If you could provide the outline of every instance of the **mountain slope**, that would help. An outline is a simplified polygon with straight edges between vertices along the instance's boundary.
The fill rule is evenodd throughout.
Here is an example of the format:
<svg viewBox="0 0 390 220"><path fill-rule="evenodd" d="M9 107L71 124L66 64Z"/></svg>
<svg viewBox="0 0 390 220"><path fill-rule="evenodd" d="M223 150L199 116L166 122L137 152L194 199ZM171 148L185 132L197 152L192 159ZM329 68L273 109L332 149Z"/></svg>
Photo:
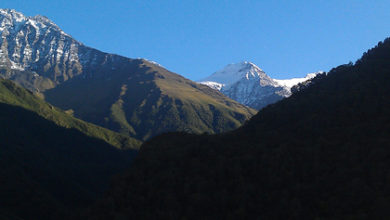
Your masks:
<svg viewBox="0 0 390 220"><path fill-rule="evenodd" d="M101 218L125 218L130 216L134 218L221 219L387 219L390 206L390 188L388 184L390 165L390 83L390 37L363 55L355 64L342 65L333 69L327 74L321 74L299 89L292 96L265 108L238 130L220 135L192 135L181 133L172 133L159 136L144 144L130 171L116 180L105 199L98 203L90 214L92 220L97 216Z"/></svg>
<svg viewBox="0 0 390 220"><path fill-rule="evenodd" d="M3 38L1 43L0 62L0 75L17 83L45 97L47 101L63 109L73 111L75 116L82 119L131 136L144 140L161 133L171 131L185 131L197 133L218 133L236 128L253 115L255 111L225 97L221 94L199 85L165 69L155 63L140 59L131 59L112 54L108 54L85 46L75 40L47 18L41 16L27 17L13 10L0 10L0 32Z"/></svg>
<svg viewBox="0 0 390 220"><path fill-rule="evenodd" d="M15 10L5 9L0 9L0 19L1 25L0 32L2 37L0 62L3 77L13 79L32 91L43 91L48 88L52 88L57 84L81 73L82 69L81 62L92 59L88 56L84 59L80 59L82 54L79 50L82 45L63 32L60 28L44 16L27 17ZM27 72L22 71L27 70Z"/></svg>
<svg viewBox="0 0 390 220"><path fill-rule="evenodd" d="M2 103L20 107L34 112L48 120L52 121L62 127L76 129L85 134L92 137L103 140L112 145L118 148L125 149L136 149L140 146L141 142L133 138L121 135L110 130L91 124L75 118L59 109L56 108L35 96L30 92L25 89L18 86L14 83L8 80L0 79L0 103Z"/></svg>
<svg viewBox="0 0 390 220"><path fill-rule="evenodd" d="M297 78L285 80L278 80L270 78L267 74L253 63L247 61L235 64L230 64L221 70L214 73L210 76L199 81L201 84L205 84L212 88L220 91L227 96L243 104L256 109L260 109L268 105L276 102L291 95L291 91L290 90L292 86L314 77L318 73L309 74L304 78Z"/></svg>
<svg viewBox="0 0 390 220"><path fill-rule="evenodd" d="M73 79L45 92L45 96L48 101L61 108L74 110L76 116L97 124L144 140L162 132L184 130L188 132L200 133L205 132L213 133L227 131L238 127L252 115L255 111L227 98L218 92L207 87L193 82L145 60L132 60L112 74L108 78L104 76L97 76L86 79L80 77Z"/></svg>
<svg viewBox="0 0 390 220"><path fill-rule="evenodd" d="M76 213L98 198L107 187L109 181L112 176L128 167L136 154L135 150L118 150L137 147L139 142L74 118L38 99L28 91L7 80L0 80L0 137L1 141L0 162L0 214L1 218L18 219L66 219L75 217ZM107 143L112 143L115 147Z"/></svg>
<svg viewBox="0 0 390 220"><path fill-rule="evenodd" d="M19 217L23 219L67 219L97 199L107 187L111 176L124 170L129 165L135 155L135 151L120 151L103 141L89 137L74 129L68 129L58 126L54 123L32 112L20 107L0 103L0 135L1 141L0 164L1 168L0 173L1 178L0 183L0 217L4 212L11 216Z"/></svg>

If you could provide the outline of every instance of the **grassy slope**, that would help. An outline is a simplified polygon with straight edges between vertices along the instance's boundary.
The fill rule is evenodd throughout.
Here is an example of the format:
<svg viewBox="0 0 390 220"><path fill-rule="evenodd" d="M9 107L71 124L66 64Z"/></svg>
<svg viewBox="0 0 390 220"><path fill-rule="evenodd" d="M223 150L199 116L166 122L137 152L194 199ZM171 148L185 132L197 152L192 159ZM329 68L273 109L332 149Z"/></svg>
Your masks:
<svg viewBox="0 0 390 220"><path fill-rule="evenodd" d="M53 89L45 92L46 100L63 109L73 109L76 117L143 140L168 131L185 131L197 133L219 133L237 128L254 114L255 110L245 107L215 91L179 76L144 60L129 60L114 71L107 69L96 70L91 77L77 78L67 81Z"/></svg>
<svg viewBox="0 0 390 220"><path fill-rule="evenodd" d="M230 120L237 127L241 125L243 121L242 118L250 119L247 117L256 113L256 110L246 107L214 90L207 86L196 83L181 76L170 72L165 69L158 66L149 64L145 64L153 71L159 74L158 75L155 80L156 83L161 90L163 94L175 99L182 100L188 105L193 105L195 112L208 104L210 110L217 109L226 120ZM243 118L237 116L241 114ZM214 120L205 120L209 122Z"/></svg>
<svg viewBox="0 0 390 220"><path fill-rule="evenodd" d="M75 118L59 109L52 106L36 97L28 91L16 85L12 82L7 80L0 80L0 102L3 103L22 107L37 113L43 117L56 123L56 124L66 128L74 128L89 136L101 139L114 146L119 148L126 149L128 148L137 149L141 142L137 140L114 132L109 130Z"/></svg>

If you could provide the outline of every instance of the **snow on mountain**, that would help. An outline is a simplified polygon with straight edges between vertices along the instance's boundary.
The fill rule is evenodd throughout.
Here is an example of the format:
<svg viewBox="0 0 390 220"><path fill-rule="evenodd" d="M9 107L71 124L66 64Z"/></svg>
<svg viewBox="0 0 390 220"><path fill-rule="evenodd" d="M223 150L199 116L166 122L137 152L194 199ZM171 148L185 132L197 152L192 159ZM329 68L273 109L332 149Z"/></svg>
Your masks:
<svg viewBox="0 0 390 220"><path fill-rule="evenodd" d="M155 61L144 58L138 57L137 59L143 60L147 62L151 63L155 65L163 68L166 69L166 68L159 63Z"/></svg>
<svg viewBox="0 0 390 220"><path fill-rule="evenodd" d="M248 78L246 79L252 78L264 73L263 71L252 63L248 62L245 62L247 61L235 64L230 64L221 70L216 72L210 76L201 80L202 81L217 82L226 85L236 82L242 78Z"/></svg>
<svg viewBox="0 0 390 220"><path fill-rule="evenodd" d="M281 80L273 79L270 77L261 69L254 64L246 61L240 63L230 64L221 70L214 73L210 76L199 81L199 83L203 84L220 91L227 96L243 104L256 109L260 109L281 99L291 95L291 87L314 77L318 73L312 73L303 78L297 78Z"/></svg>
<svg viewBox="0 0 390 220"><path fill-rule="evenodd" d="M47 102L64 109L72 109L76 116L82 119L128 135L135 136L141 139L145 139L163 132L184 130L196 133L206 131L212 133L230 130L237 127L246 119L253 115L254 111L229 99L215 91L196 84L179 75L164 69L154 61L127 58L119 55L105 53L82 44L63 32L60 28L47 18L42 16L27 17L14 10L0 9L0 78L9 79L34 92L42 94Z"/></svg>
<svg viewBox="0 0 390 220"><path fill-rule="evenodd" d="M123 63L125 63L129 58L107 54L86 46L74 39L63 31L53 22L46 17L39 15L31 17L26 16L12 9L0 9L0 75L7 79L11 79L23 86L33 91L41 91L52 88L61 83L81 74L84 78L93 76L101 70L100 66L110 64L113 69L121 68Z"/></svg>
<svg viewBox="0 0 390 220"><path fill-rule="evenodd" d="M128 58L105 53L83 45L64 32L53 22L46 17L40 15L28 17L12 9L0 9L0 76L7 79L11 79L28 89L40 92L54 87L72 78L80 75L84 78L88 78L106 74L110 71L123 68L124 65L128 65ZM201 82L248 106L259 109L270 103L274 102L291 94L290 87L295 83L304 79L276 80L271 78L262 70L251 62L242 62L235 64L229 64L223 69L202 80ZM101 68L110 65L110 69ZM156 65L160 65L152 61L148 61Z"/></svg>
<svg viewBox="0 0 390 220"><path fill-rule="evenodd" d="M266 75L264 71L251 62L244 61L240 63L232 64L227 65L224 69L216 72L210 76L199 81L202 83L205 82L213 82L223 84L223 87L227 87L243 79L250 80L258 80L263 85L276 85L277 83L270 78L270 77Z"/></svg>
<svg viewBox="0 0 390 220"><path fill-rule="evenodd" d="M211 81L204 81L200 82L200 83L208 86L213 89L220 91L225 84L220 83Z"/></svg>
<svg viewBox="0 0 390 220"><path fill-rule="evenodd" d="M47 18L39 15L32 17L23 16L25 15L12 9L0 9L0 33L1 37L0 46L0 66L7 66L13 69L19 70L34 69L35 64L42 60L49 61L61 61L65 64L69 61L78 61L77 47L83 45L73 39L65 33L55 24Z"/></svg>
<svg viewBox="0 0 390 220"><path fill-rule="evenodd" d="M282 79L273 79L280 85L286 87L289 89L291 89L293 86L306 81L315 77L317 74L322 73L324 73L321 71L317 71L319 72L311 73L307 74L306 77L300 78Z"/></svg>

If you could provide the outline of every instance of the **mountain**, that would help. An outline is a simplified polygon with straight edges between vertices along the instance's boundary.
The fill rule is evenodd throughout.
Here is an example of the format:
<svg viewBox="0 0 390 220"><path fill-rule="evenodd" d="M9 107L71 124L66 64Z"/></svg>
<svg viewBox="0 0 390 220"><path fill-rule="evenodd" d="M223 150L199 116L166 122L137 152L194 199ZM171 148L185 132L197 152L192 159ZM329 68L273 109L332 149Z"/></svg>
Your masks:
<svg viewBox="0 0 390 220"><path fill-rule="evenodd" d="M30 90L39 92L54 87L58 84L81 73L86 67L81 64L85 63L92 62L95 54L89 53L82 44L73 39L47 18L43 16L27 17L17 11L9 9L0 9L0 33L2 38L1 43L0 61L1 73L4 78L11 79L17 82Z"/></svg>
<svg viewBox="0 0 390 220"><path fill-rule="evenodd" d="M144 60L135 60L123 66L123 70L111 75L108 80L104 77L84 79L80 78L67 82L45 93L46 99L53 104L64 109L73 109L76 116L100 125L143 140L164 132L180 130L195 133L209 132L210 133L221 132L239 127L242 123L255 113L255 111L227 98L220 93L206 86L195 83L176 74L170 72L163 68Z"/></svg>
<svg viewBox="0 0 390 220"><path fill-rule="evenodd" d="M88 136L102 140L113 146L114 146L120 149L138 149L141 144L141 141L120 134L112 131L78 119L67 113L45 102L37 97L29 91L17 85L11 81L2 79L0 77L0 103L19 107L33 112L46 119L55 123L56 125L67 128L75 129L83 133Z"/></svg>
<svg viewBox="0 0 390 220"><path fill-rule="evenodd" d="M137 152L130 148L138 148L140 142L100 127L79 120L44 102L25 89L8 80L0 79L0 137L1 141L0 162L0 219L70 219L77 217L76 213L86 207L100 196L107 189L110 178L129 166Z"/></svg>
<svg viewBox="0 0 390 220"><path fill-rule="evenodd" d="M89 213L90 219L124 219L128 218L171 219L387 219L389 215L390 199L389 171L390 165L390 37L365 53L356 63L338 66L326 74L319 74L289 97L264 108L239 129L228 133L217 135L193 135L182 133L165 134L152 139L141 146L140 152L131 169L113 182L113 186L104 199L97 203Z"/></svg>
<svg viewBox="0 0 390 220"><path fill-rule="evenodd" d="M0 73L5 79L10 79L40 95L52 104L66 110L73 112L76 117L142 140L145 140L158 134L171 131L184 131L196 133L217 133L231 130L240 126L245 121L255 114L255 110L244 106L205 86L200 85L172 72L153 62L142 59L132 59L112 54L105 53L83 45L64 32L50 20L42 16L28 17L16 11L2 9L0 13L0 31L2 38L0 56Z"/></svg>
<svg viewBox="0 0 390 220"><path fill-rule="evenodd" d="M271 79L265 72L254 64L246 61L236 64L230 64L221 70L214 73L210 76L199 81L200 83L220 91L227 96L245 105L256 109L260 109L268 105L276 102L291 95L291 87L297 84L305 81L316 76L317 73L308 74L305 78L296 78L284 80Z"/></svg>

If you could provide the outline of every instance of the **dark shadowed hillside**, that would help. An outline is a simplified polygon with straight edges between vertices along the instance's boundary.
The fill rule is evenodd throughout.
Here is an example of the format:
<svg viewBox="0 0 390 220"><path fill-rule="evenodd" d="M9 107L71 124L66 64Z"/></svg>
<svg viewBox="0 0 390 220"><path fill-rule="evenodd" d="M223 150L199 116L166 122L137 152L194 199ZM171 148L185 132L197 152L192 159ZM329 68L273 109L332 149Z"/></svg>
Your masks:
<svg viewBox="0 0 390 220"><path fill-rule="evenodd" d="M52 219L73 218L76 213L91 203L107 189L109 181L113 175L123 171L131 162L137 151L127 149L139 147L139 141L121 135L103 128L84 122L69 115L37 98L30 92L16 85L10 81L0 79L0 189L0 219Z"/></svg>
<svg viewBox="0 0 390 220"><path fill-rule="evenodd" d="M107 186L110 177L128 167L135 154L135 151L121 151L103 141L89 137L74 129L68 129L60 127L53 123L32 112L16 106L0 104L0 137L1 141L0 164L2 168L0 172L0 211L26 219L56 219L72 215L78 210L89 204L97 198Z"/></svg>
<svg viewBox="0 0 390 220"><path fill-rule="evenodd" d="M300 85L292 96L262 110L240 129L221 135L192 135L181 133L172 133L159 136L144 144L131 170L121 177L116 179L113 186L105 198L89 211L91 219L163 219L354 219L380 219L389 215L390 203L390 111L390 38L386 40L363 55L355 64L342 65L333 69L329 73L320 75L304 85Z"/></svg>

